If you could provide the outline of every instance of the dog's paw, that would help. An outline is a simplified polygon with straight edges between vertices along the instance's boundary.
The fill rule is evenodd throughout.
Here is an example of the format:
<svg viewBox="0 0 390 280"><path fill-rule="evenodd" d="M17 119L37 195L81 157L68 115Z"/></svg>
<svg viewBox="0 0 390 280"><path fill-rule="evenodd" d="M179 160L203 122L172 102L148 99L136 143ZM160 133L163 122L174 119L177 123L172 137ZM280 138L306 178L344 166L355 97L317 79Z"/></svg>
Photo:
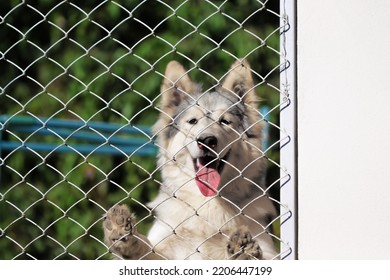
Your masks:
<svg viewBox="0 0 390 280"><path fill-rule="evenodd" d="M106 245L108 246L110 250L121 257L126 258L130 247L134 241L134 236L136 233L135 223L136 223L135 217L130 211L126 205L116 205L110 209L104 217L103 220L104 237Z"/></svg>
<svg viewBox="0 0 390 280"><path fill-rule="evenodd" d="M231 259L244 260L262 259L262 252L260 247L258 243L254 240L253 240L251 235L248 230L244 229L239 229L231 235L227 247L227 252L231 255Z"/></svg>

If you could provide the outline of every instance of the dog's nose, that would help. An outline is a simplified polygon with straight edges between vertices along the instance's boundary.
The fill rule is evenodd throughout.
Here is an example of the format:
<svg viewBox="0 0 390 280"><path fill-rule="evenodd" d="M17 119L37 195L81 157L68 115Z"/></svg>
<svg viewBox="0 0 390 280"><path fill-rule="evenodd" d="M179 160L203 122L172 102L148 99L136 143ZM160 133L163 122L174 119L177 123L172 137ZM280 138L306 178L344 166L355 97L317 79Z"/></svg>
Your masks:
<svg viewBox="0 0 390 280"><path fill-rule="evenodd" d="M205 137L201 137L197 139L199 149L203 150L206 149L215 149L216 145L217 147L218 139L214 136L207 136Z"/></svg>

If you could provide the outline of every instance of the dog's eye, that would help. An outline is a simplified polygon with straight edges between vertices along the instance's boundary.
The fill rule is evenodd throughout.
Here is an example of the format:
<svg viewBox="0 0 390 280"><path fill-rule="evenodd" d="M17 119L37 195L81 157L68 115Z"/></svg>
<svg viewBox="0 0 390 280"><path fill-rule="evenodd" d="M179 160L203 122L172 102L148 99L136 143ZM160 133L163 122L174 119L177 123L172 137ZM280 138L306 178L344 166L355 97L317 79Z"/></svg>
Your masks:
<svg viewBox="0 0 390 280"><path fill-rule="evenodd" d="M230 125L232 122L228 120L224 119L222 119L221 118L220 123L226 125Z"/></svg>
<svg viewBox="0 0 390 280"><path fill-rule="evenodd" d="M194 119L191 119L188 121L187 122L192 125L193 125L197 124L198 120L196 118L192 118Z"/></svg>

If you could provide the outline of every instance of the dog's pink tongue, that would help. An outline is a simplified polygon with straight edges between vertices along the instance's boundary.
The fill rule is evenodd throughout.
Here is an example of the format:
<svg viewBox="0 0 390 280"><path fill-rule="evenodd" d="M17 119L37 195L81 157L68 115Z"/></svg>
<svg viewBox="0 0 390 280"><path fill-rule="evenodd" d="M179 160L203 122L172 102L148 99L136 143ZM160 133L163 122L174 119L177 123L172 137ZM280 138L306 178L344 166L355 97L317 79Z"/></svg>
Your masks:
<svg viewBox="0 0 390 280"><path fill-rule="evenodd" d="M197 185L200 191L203 195L207 197L215 195L217 191L218 187L220 183L220 177L219 173L214 169L209 167L201 166L203 165L199 166L199 170L195 179Z"/></svg>

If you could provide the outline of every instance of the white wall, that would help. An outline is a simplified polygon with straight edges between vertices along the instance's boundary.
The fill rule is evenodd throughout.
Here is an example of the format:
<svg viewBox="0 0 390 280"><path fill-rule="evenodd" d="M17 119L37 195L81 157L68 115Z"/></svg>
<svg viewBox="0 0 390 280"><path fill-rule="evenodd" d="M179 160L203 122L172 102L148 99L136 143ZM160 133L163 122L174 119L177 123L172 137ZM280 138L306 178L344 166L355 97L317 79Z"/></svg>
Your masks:
<svg viewBox="0 0 390 280"><path fill-rule="evenodd" d="M297 13L298 109L298 209L298 259L390 259L390 21L390 0L369 1L365 0L297 0Z"/></svg>

